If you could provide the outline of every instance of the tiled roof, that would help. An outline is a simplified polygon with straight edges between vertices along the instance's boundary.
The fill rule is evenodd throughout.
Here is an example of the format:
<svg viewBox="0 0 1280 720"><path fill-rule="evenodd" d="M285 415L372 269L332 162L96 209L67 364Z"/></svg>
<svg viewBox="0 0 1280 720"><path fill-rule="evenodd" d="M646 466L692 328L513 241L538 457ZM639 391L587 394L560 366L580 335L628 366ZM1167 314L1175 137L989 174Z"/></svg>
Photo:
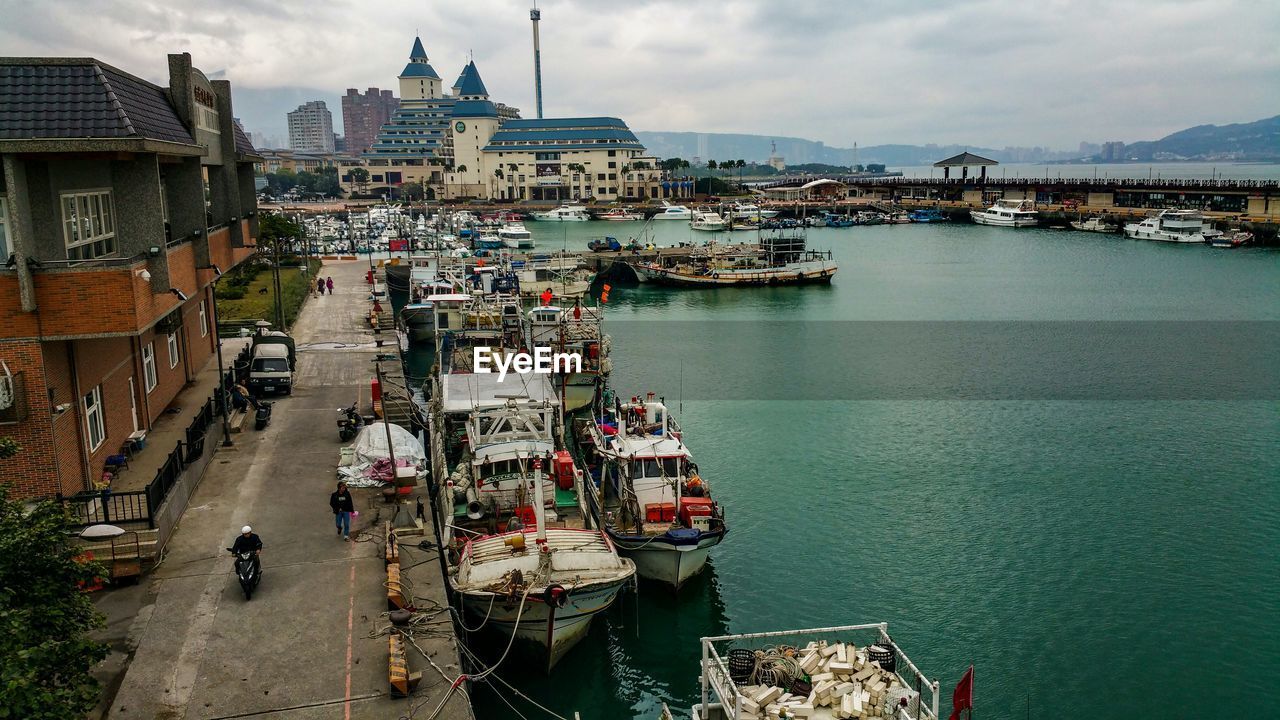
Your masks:
<svg viewBox="0 0 1280 720"><path fill-rule="evenodd" d="M512 126L522 121L510 120L490 138L490 143L506 142L537 143L541 141L568 141L572 140L589 141L605 140L615 142L634 143L638 145L639 141L631 131L626 129L572 129L528 130L512 129Z"/></svg>
<svg viewBox="0 0 1280 720"><path fill-rule="evenodd" d="M403 78L408 77L418 77L435 79L439 79L439 76L429 63L425 62L411 62L407 64L404 70L399 77Z"/></svg>
<svg viewBox="0 0 1280 720"><path fill-rule="evenodd" d="M452 116L456 118L475 117L498 117L497 107L490 100L460 100L454 103Z"/></svg>
<svg viewBox="0 0 1280 720"><path fill-rule="evenodd" d="M233 128L236 153L242 155L258 155L257 151L253 146L250 140L246 135L239 123L233 122Z"/></svg>
<svg viewBox="0 0 1280 720"><path fill-rule="evenodd" d="M415 59L420 58L426 61L427 55L419 37L415 37L413 48L412 47L410 58Z"/></svg>
<svg viewBox="0 0 1280 720"><path fill-rule="evenodd" d="M38 64L0 65L0 139L27 139L140 138L194 145L195 141L179 119L162 89L93 60L86 60L84 64Z"/></svg>
<svg viewBox="0 0 1280 720"><path fill-rule="evenodd" d="M568 128L606 127L626 129L626 125L621 119L612 117L585 117L581 118L520 119L511 119L504 125L504 129L535 129Z"/></svg>
<svg viewBox="0 0 1280 720"><path fill-rule="evenodd" d="M458 94L462 96L489 96L487 91L473 60L464 69L460 81Z"/></svg>
<svg viewBox="0 0 1280 720"><path fill-rule="evenodd" d="M962 153L934 163L934 167L968 166L993 165L997 165L998 162L966 151Z"/></svg>

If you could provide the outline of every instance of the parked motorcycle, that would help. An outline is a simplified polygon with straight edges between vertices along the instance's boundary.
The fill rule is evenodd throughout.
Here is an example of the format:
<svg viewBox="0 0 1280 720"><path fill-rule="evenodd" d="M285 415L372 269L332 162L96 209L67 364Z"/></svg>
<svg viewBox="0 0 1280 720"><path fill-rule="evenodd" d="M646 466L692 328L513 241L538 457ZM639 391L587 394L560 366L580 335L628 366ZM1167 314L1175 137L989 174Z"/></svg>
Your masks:
<svg viewBox="0 0 1280 720"><path fill-rule="evenodd" d="M272 403L259 400L257 406L255 413L255 430L262 430L266 428L270 422L272 411Z"/></svg>
<svg viewBox="0 0 1280 720"><path fill-rule="evenodd" d="M365 418L358 411L355 403L346 408L340 408L336 410L341 416L337 422L340 440L344 442L351 441L367 423Z"/></svg>
<svg viewBox="0 0 1280 720"><path fill-rule="evenodd" d="M237 553L231 548L226 549L235 556L235 571L245 596L245 600L250 600L253 593L260 581L260 570L258 564L255 560L255 553L251 551Z"/></svg>

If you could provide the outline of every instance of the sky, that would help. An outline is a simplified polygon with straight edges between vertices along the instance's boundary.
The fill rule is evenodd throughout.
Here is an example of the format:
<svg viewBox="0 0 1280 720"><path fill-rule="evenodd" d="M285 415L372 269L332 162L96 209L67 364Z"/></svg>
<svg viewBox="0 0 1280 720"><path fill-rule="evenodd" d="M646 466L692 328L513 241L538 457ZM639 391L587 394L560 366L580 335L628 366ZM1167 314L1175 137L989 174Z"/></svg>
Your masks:
<svg viewBox="0 0 1280 720"><path fill-rule="evenodd" d="M747 133L808 138L838 146L924 143L1075 148L1080 141L1147 140L1194 125L1246 122L1280 114L1280 3L1273 0L1076 0L916 2L904 0L543 0L541 33L546 116L620 116L635 130ZM307 99L325 99L340 126L339 98L347 88L394 87L417 32L437 72L449 86L472 55L493 98L534 115L530 0L383 0L223 0L215 4L190 0L0 0L0 50L4 55L91 56L163 85L167 76L166 53L187 51L206 74L231 80L236 113L249 130L284 136L285 112Z"/></svg>

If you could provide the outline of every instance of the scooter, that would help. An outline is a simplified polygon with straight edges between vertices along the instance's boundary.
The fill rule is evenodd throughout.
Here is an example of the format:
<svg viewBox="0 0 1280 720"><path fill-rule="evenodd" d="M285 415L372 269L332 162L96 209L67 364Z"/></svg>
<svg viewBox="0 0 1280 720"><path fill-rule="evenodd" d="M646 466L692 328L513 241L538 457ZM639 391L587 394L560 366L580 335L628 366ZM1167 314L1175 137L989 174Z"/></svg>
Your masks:
<svg viewBox="0 0 1280 720"><path fill-rule="evenodd" d="M340 408L336 411L343 416L337 422L340 440L344 442L352 440L367 423L365 418L357 411L357 407L354 403L346 408Z"/></svg>
<svg viewBox="0 0 1280 720"><path fill-rule="evenodd" d="M257 406L255 413L255 430L262 430L266 428L270 422L272 411L272 403L259 400Z"/></svg>
<svg viewBox="0 0 1280 720"><path fill-rule="evenodd" d="M226 549L235 556L235 571L245 596L246 601L250 600L253 593L260 581L260 571L253 551L248 551L237 553L231 548Z"/></svg>

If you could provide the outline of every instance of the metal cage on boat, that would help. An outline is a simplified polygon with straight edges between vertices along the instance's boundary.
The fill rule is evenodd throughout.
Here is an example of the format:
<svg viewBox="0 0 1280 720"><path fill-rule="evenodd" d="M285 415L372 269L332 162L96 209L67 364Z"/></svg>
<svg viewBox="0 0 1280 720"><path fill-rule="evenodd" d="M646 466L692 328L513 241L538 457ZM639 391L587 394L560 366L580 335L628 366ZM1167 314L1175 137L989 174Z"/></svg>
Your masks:
<svg viewBox="0 0 1280 720"><path fill-rule="evenodd" d="M692 709L693 720L737 720L748 717L743 708L743 701L748 699L735 682L731 666L730 651L739 648L759 648L761 640L769 640L772 645L783 644L800 647L812 641L855 641L868 645L877 644L893 652L893 672L905 687L917 693L915 701L894 711L893 720L937 720L939 709L939 682L927 678L889 636L887 623L877 623L708 637L701 638L702 651L700 680L701 686L701 702Z"/></svg>

